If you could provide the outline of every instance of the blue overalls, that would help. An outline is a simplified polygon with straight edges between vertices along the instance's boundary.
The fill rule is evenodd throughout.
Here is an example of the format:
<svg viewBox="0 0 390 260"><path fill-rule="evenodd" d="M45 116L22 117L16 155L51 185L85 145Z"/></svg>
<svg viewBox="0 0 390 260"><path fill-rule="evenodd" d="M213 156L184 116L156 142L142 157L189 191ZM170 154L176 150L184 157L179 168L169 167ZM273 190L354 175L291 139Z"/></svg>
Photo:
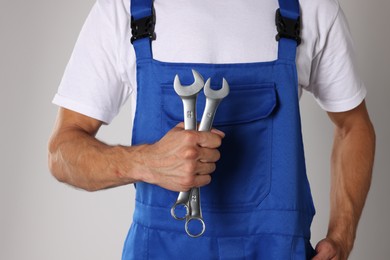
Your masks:
<svg viewBox="0 0 390 260"><path fill-rule="evenodd" d="M212 183L201 189L203 217L207 226L204 235L198 238L191 238L184 232L184 223L173 219L170 214L170 209L179 194L150 184L141 182L136 184L136 202L132 225L125 243L122 260L137 259L262 259L266 260L311 259L314 253L310 243L310 226L314 214L314 210L305 168L300 119L297 76L295 61L297 42L283 37L279 41L278 59L270 62L227 64L170 63L154 60L149 37L133 41L137 60L137 103L133 134L133 144L154 143L179 122L183 122L183 110L181 101L173 89L173 79L177 73L183 85L191 84L193 80L191 69L198 71L205 79L212 78L212 85L219 89L223 76L230 84L230 94L222 102L218 109L214 122L214 127L227 133L220 148L221 158L217 165L217 170L212 175ZM135 20L152 15L152 0L131 0L131 13ZM296 19L299 15L299 0L278 0L282 16ZM203 111L205 100L202 92L198 99L198 119Z"/></svg>

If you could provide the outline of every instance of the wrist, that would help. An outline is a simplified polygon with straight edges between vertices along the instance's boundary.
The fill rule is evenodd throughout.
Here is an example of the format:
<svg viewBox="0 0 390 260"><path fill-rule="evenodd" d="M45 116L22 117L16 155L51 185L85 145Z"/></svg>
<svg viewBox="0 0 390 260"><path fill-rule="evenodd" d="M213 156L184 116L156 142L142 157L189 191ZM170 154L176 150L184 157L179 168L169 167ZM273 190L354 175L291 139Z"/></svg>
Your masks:
<svg viewBox="0 0 390 260"><path fill-rule="evenodd" d="M327 237L339 245L339 246L342 251L345 258L341 258L346 260L352 249L354 244L358 222L359 217L357 215L353 207L346 203L343 204L339 204L341 205L343 210L340 209L336 210L335 209L331 211L331 216L328 229Z"/></svg>
<svg viewBox="0 0 390 260"><path fill-rule="evenodd" d="M142 163L140 158L139 151L140 147L136 146L123 146L120 145L113 147L112 155L110 160L113 170L115 177L122 183L133 183L137 182L142 181Z"/></svg>
<svg viewBox="0 0 390 260"><path fill-rule="evenodd" d="M334 232L328 232L327 237L327 239L331 241L335 245L338 250L340 254L340 259L342 260L347 259L353 247L354 241L355 236L351 234L347 234L347 232L342 233L336 232L332 231Z"/></svg>
<svg viewBox="0 0 390 260"><path fill-rule="evenodd" d="M127 165L127 177L133 180L133 182L142 182L153 183L153 175L148 164L148 160L151 155L149 151L151 146L152 145L146 144L141 145L126 147L126 151L127 151L125 160Z"/></svg>

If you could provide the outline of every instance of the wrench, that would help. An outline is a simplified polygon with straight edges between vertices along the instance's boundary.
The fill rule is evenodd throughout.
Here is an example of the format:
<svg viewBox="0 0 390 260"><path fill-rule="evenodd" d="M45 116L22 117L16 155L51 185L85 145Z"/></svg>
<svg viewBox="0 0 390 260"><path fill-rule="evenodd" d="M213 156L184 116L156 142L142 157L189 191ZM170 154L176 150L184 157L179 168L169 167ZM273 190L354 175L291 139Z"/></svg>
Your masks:
<svg viewBox="0 0 390 260"><path fill-rule="evenodd" d="M218 90L213 90L210 86L210 79L207 80L204 89L204 93L206 97L206 103L205 107L199 127L198 131L210 131L212 127L215 115L218 107L223 98L225 98L229 93L230 89L227 81L223 78L222 88ZM185 230L190 237L199 237L204 233L205 229L205 225L202 216L200 200L200 188L193 188L191 191L190 211L186 218ZM202 226L201 232L197 234L192 234L189 230L189 223L195 220L201 222Z"/></svg>
<svg viewBox="0 0 390 260"><path fill-rule="evenodd" d="M210 84L210 79L207 80L204 87L204 93L206 97L206 102L205 107L199 127L198 131L209 131L211 130L215 115L218 107L223 98L225 98L229 93L230 89L228 83L224 77L223 80L222 88L218 90L215 90L211 89Z"/></svg>
<svg viewBox="0 0 390 260"><path fill-rule="evenodd" d="M189 86L183 86L180 81L178 75L175 76L174 81L174 89L177 94L181 97L183 105L184 110L184 126L185 130L196 130L197 126L196 111L196 103L198 94L204 86L204 81L201 75L197 71L193 70L192 71L194 79L194 83ZM180 192L177 199L175 203L171 209L171 213L172 217L178 220L185 220L186 216L190 214L190 207L189 203L191 194L191 190L186 192ZM176 215L175 209L179 206L183 206L186 210L186 215L182 217Z"/></svg>

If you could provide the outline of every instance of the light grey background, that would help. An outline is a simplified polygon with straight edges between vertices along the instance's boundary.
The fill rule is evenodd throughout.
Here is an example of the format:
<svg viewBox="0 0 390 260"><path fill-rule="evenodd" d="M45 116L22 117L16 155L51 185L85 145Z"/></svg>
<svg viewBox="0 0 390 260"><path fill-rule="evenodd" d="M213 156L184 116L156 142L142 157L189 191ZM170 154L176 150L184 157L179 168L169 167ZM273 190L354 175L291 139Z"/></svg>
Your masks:
<svg viewBox="0 0 390 260"><path fill-rule="evenodd" d="M134 193L132 186L123 187L94 193L88 193L57 183L48 172L46 146L54 121L57 109L51 102L81 27L94 1L66 0L45 0L27 1L1 0L0 9L0 163L1 170L0 187L0 259L11 260L29 259L34 260L47 260L92 259L97 260L120 259L123 242L130 224L133 207ZM390 188L390 159L390 101L389 79L390 75L390 37L388 15L390 8L390 0L340 0L349 20L356 45L358 65L368 89L367 103L377 134L377 155L372 188L362 217L354 250L350 259L363 260L370 259L387 260L390 228ZM329 187L329 158L332 140L332 127L325 113L320 109L309 95L305 93L301 102L308 171L317 211L312 230L314 244L326 235L329 205L328 193ZM109 127L102 127L99 137L110 143L129 144L130 123L129 118L130 108L127 104L120 114Z"/></svg>

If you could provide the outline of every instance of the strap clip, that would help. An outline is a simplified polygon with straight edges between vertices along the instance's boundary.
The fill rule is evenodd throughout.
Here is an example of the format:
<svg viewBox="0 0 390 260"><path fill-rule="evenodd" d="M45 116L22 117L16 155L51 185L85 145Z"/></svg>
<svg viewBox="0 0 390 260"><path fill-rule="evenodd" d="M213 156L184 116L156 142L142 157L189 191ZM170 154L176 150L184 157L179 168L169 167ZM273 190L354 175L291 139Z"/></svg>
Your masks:
<svg viewBox="0 0 390 260"><path fill-rule="evenodd" d="M132 31L131 43L133 44L134 41L139 39L146 38L150 38L151 40L155 40L156 38L155 31L154 33L155 25L156 21L154 11L153 14L150 16L135 20L133 16L131 18L131 27Z"/></svg>
<svg viewBox="0 0 390 260"><path fill-rule="evenodd" d="M294 40L297 42L297 46L301 43L301 39L300 35L301 23L300 18L299 16L296 20L284 17L281 14L280 9L277 9L276 13L275 20L276 25L278 34L276 36L276 40L279 41L281 37L282 38L286 38Z"/></svg>

